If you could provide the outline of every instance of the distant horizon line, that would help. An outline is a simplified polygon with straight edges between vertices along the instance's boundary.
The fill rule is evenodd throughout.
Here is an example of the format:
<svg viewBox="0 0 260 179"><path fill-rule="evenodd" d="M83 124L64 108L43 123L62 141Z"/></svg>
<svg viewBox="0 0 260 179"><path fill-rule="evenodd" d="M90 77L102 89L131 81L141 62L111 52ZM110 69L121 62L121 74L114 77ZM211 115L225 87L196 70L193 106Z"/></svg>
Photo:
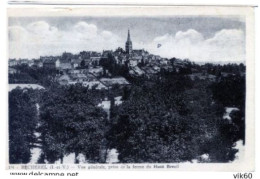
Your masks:
<svg viewBox="0 0 260 179"><path fill-rule="evenodd" d="M168 58L166 59L170 59L174 58L179 59L183 61L185 60L189 60L191 62L195 62L193 63L201 65L210 64L218 64L222 65L227 64L241 64L241 63L245 65L246 65L246 61L193 61L189 59L182 59L174 57L170 57L172 58ZM36 59L41 59L39 58L32 58L34 59L22 58L17 59L15 58L9 58L8 62L10 60L28 60L30 61ZM47 56L42 56L45 57Z"/></svg>
<svg viewBox="0 0 260 179"><path fill-rule="evenodd" d="M209 63L216 64L239 64L241 63L245 65L246 64L246 60L240 61L210 61L198 61L192 60L188 58L184 58L172 57L168 58L166 57L162 57L159 55L156 56L160 56L162 58L170 59L174 58L182 60L190 60L188 61L193 62L201 65ZM16 60L29 60L40 59L42 57L57 57L62 56L63 53L70 53L74 55L76 55L80 53L81 52L93 52L102 53L104 51L114 51L120 48L125 49L121 47L117 47L117 48L113 50L114 49L106 50L108 49L104 49L101 51L94 51L90 50L90 51L85 50L75 53L74 53L67 51L62 52L60 55L43 55L37 58L9 58L9 60L15 59ZM149 51L143 48L141 49L132 49L135 50L143 50L149 52ZM154 55L156 54L152 54L150 55Z"/></svg>

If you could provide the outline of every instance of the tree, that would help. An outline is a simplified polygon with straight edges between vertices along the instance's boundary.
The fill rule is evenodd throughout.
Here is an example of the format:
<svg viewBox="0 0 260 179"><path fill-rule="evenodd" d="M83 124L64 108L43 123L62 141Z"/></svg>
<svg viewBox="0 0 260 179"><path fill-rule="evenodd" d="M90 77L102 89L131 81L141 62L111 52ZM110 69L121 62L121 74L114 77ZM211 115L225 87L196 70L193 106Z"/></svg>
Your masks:
<svg viewBox="0 0 260 179"><path fill-rule="evenodd" d="M52 163L59 159L62 161L64 155L75 152L76 156L80 153L84 154L89 162L103 162L102 152L105 148L105 136L107 124L106 113L101 108L97 107L97 103L94 95L95 91L79 85L64 87L60 87L52 89L44 95L41 111L42 128L41 128L43 144L43 151L47 160ZM76 158L74 162L77 162Z"/></svg>
<svg viewBox="0 0 260 179"><path fill-rule="evenodd" d="M9 94L9 162L12 164L27 163L30 161L31 155L30 149L32 148L35 141L36 140L34 134L36 127L37 123L36 118L36 105L32 101L30 97L31 90L13 89Z"/></svg>
<svg viewBox="0 0 260 179"><path fill-rule="evenodd" d="M86 64L85 61L86 60L82 60L80 64L81 67L84 68Z"/></svg>

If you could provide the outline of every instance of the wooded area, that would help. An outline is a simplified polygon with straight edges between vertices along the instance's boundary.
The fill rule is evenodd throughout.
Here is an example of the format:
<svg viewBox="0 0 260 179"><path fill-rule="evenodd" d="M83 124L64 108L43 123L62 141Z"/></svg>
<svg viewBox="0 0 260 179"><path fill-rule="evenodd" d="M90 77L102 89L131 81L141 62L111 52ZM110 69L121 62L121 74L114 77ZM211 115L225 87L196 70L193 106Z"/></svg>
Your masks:
<svg viewBox="0 0 260 179"><path fill-rule="evenodd" d="M130 82L132 86L121 88L117 85L108 90L90 89L79 84L67 86L61 86L54 81L55 71L39 71L23 67L19 69L28 77L26 82L35 82L44 86L44 90L20 89L15 89L9 92L9 163L29 163L31 156L30 149L39 143L43 152L37 163L53 163L70 153L83 154L90 163L105 163L108 149L116 148L119 154L118 158L120 163L167 163L191 161L196 158L201 162L229 162L235 160L235 155L238 151L234 147L235 142L239 140L245 141L245 76L239 74L245 71L245 65L215 65L211 64L205 65L207 73L217 74L217 80L213 81L196 78L192 80L189 76L191 70L186 69L178 73L161 71L156 78L150 79L143 77L131 77L127 75L127 69L119 69L103 64L113 75L124 75ZM226 107L235 107L240 110L231 113L232 122L222 118ZM102 102L106 97L111 103L109 120L106 112L98 104ZM118 95L122 96L123 104L115 105L114 98ZM199 159L202 154L208 154L210 158L206 161ZM202 67L191 63L189 69ZM34 132L41 133L40 138L36 140ZM231 73L226 76L220 75L223 71ZM10 82L15 81L16 77L11 75ZM40 106L38 115L36 104ZM77 158L74 163L78 163Z"/></svg>

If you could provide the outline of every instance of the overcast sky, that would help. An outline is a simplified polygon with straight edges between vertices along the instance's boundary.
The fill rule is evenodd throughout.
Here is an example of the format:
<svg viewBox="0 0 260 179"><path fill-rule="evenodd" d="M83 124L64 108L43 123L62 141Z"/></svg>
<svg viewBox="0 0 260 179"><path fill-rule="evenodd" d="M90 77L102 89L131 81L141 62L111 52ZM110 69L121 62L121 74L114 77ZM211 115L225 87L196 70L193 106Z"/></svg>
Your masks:
<svg viewBox="0 0 260 179"><path fill-rule="evenodd" d="M127 36L127 29L129 28L131 32L131 37L133 44L133 49L146 49L151 53L166 57L188 58L192 61L201 62L209 61L220 62L244 62L245 58L245 23L243 18L231 16L227 17L205 16L170 16L166 17L67 17L15 17L9 18L9 58L35 58L46 55L59 55L65 51L75 53L82 51L92 51L113 50L119 47L124 47ZM162 46L157 48L158 43Z"/></svg>

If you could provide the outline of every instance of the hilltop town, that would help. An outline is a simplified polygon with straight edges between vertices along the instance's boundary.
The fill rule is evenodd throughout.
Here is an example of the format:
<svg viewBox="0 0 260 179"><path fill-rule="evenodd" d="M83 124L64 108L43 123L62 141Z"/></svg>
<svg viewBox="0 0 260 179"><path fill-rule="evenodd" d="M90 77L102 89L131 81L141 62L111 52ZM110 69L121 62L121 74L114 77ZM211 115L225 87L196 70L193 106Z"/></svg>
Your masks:
<svg viewBox="0 0 260 179"><path fill-rule="evenodd" d="M133 49L133 47L130 35L130 31L128 30L127 40L125 44L125 50L119 47L115 50L104 50L102 53L93 51L83 51L77 54L73 54L65 51L61 56L42 56L38 59L34 59L30 60L26 59L9 59L9 83L20 83L21 81L15 79L16 74L24 73L22 72L20 66L37 69L41 68L47 70L56 70L55 80L61 85L71 85L79 83L90 88L94 87L97 89L108 89L114 84L124 85L129 85L127 78L136 77L144 77L148 79L159 78L159 72L168 72L183 73L189 75L192 80L196 77L202 79L209 79L214 81L220 73L225 76L235 73L231 71L229 72L222 71L210 64L202 65L198 65L189 61L187 58L183 60L175 58L167 59L169 58L163 58L158 55L154 55L143 49ZM243 75L245 67L241 63L239 69L236 71Z"/></svg>
<svg viewBox="0 0 260 179"><path fill-rule="evenodd" d="M78 54L74 54L65 52L60 56L42 56L38 59L34 59L30 60L26 59L9 59L9 74L16 74L21 72L15 67L20 66L27 66L33 68L55 69L58 71L57 80L61 85L69 85L77 83L80 83L84 86L88 86L90 87L95 86L99 89L106 89L113 84L117 83L121 85L127 85L130 83L120 74L116 75L116 77L108 70L110 66L114 63L120 68L124 68L130 76L140 76L145 75L149 77L156 74L163 68L168 68L169 60L165 58L161 58L160 56L151 54L143 49L133 50L132 47L132 42L130 36L130 31L128 31L128 35L125 49L119 48L114 51L110 50L105 50L101 53L92 51L83 51Z"/></svg>

